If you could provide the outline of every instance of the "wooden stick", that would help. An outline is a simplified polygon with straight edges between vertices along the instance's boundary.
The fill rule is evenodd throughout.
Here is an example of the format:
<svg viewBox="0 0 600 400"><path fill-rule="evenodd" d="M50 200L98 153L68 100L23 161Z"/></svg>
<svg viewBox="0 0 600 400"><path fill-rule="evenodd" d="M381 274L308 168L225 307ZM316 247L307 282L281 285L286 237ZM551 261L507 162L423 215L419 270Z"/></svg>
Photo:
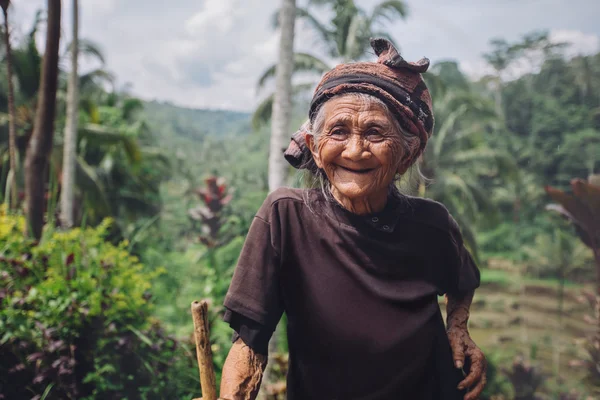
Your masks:
<svg viewBox="0 0 600 400"><path fill-rule="evenodd" d="M197 356L203 400L218 400L217 393L215 372L214 371L211 346L210 342L208 316L208 305L206 301L194 301L191 305L192 316L193 318L196 347Z"/></svg>

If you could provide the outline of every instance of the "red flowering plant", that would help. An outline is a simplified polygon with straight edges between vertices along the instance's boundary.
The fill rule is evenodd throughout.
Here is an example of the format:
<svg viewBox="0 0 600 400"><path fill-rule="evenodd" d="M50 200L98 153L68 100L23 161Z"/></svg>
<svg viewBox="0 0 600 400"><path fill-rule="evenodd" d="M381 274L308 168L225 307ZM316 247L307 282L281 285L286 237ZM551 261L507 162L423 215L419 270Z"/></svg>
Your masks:
<svg viewBox="0 0 600 400"><path fill-rule="evenodd" d="M219 178L214 176L211 176L205 179L205 187L199 187L194 192L203 203L194 208L188 210L188 215L195 223L199 223L201 227L200 241L208 247L213 248L219 246L224 242L222 238L221 232L225 222L223 212L225 208L230 202L232 198L231 190L226 185L223 178Z"/></svg>
<svg viewBox="0 0 600 400"><path fill-rule="evenodd" d="M557 204L548 204L547 209L557 212L572 222L581 240L592 250L596 263L597 280L596 285L596 295L588 293L581 297L585 299L595 308L595 318L586 318L590 323L596 325L596 334L589 340L588 349L591 358L583 363L589 367L591 381L598 386L600 394L600 175L591 175L588 180L580 179L571 180L571 193L548 186L544 189Z"/></svg>

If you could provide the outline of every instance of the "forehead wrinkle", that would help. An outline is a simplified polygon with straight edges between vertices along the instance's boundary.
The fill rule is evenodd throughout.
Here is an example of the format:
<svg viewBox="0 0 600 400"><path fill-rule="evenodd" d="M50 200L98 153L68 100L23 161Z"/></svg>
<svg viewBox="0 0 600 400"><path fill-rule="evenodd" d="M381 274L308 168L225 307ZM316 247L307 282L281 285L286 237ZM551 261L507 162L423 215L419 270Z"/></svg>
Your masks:
<svg viewBox="0 0 600 400"><path fill-rule="evenodd" d="M334 109L332 116L327 116L326 123L327 126L331 126L337 124L342 124L347 125L355 123L356 116L352 113L341 111L341 110L336 113Z"/></svg>
<svg viewBox="0 0 600 400"><path fill-rule="evenodd" d="M376 109L368 109L359 111L355 110L350 111L344 110L337 110L333 111L333 115L327 118L326 123L327 127L338 124L353 125L363 128L379 127L382 128L391 128L391 123L387 114L384 110Z"/></svg>

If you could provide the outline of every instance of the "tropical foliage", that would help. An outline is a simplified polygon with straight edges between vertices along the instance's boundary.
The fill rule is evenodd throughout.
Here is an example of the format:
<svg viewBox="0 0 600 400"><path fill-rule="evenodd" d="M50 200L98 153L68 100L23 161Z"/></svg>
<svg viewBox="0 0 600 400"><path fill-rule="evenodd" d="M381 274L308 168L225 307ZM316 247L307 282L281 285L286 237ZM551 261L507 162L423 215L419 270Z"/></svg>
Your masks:
<svg viewBox="0 0 600 400"><path fill-rule="evenodd" d="M6 399L38 398L61 399L134 398L177 398L197 390L194 357L190 350L190 343L181 342L167 334L152 316L151 284L164 270L158 269L148 274L138 259L127 251L128 243L122 242L116 246L106 241L111 221L106 220L95 228L75 229L65 232L48 232L44 240L38 244L24 238L25 219L21 216L10 216L3 207L0 211L0 306L0 358L0 394ZM169 385L170 379L177 379L181 385Z"/></svg>
<svg viewBox="0 0 600 400"><path fill-rule="evenodd" d="M373 37L385 37L393 40L382 28L386 22L391 22L397 19L406 17L408 12L405 2L400 0L392 1L382 1L376 4L370 12L356 5L355 0L310 0L306 7L297 6L297 18L308 25L319 39L317 44L323 47L325 60L314 54L300 53L294 53L293 71L295 75L319 76L331 68L328 60L332 60L337 63L358 60L366 56L370 50L369 39ZM273 101L273 94L268 94L253 114L253 125L256 129L270 120ZM310 79L307 83L304 79L294 83L293 89L294 97L299 98L313 88L314 82ZM274 77L276 73L276 64L265 70L258 81L258 90L263 89ZM315 12L331 12L332 18L325 24L321 23ZM273 18L275 28L279 26L278 17L278 11Z"/></svg>
<svg viewBox="0 0 600 400"><path fill-rule="evenodd" d="M65 229L57 217L61 192L69 46L63 39L60 54L55 125L48 172L43 176L45 216L44 233L38 243L24 238L24 157L34 128L42 67L41 43L35 43L45 15L40 12L26 35L11 35L18 173L16 177L18 207L10 212L4 204L0 209L0 369L0 398L147 398L189 398L200 393L191 339L190 301L202 298L209 299L214 359L218 377L231 342L231 330L222 320L222 304L243 242L253 218L269 190L269 119L273 104L268 98L252 116L241 112L184 109L167 103L144 102L116 88L116 79L108 70L101 50L89 40L79 39L79 53L95 66L79 75L80 99L78 108L75 187L75 228ZM580 316L597 306L593 283L596 278L593 256L597 255L597 181L600 158L600 54L570 58L562 51L569 45L552 43L545 32L533 32L513 41L493 40L485 57L494 73L476 81L465 75L454 60L435 63L425 77L433 96L436 128L419 166L426 179L415 173L405 187L412 194L442 201L458 221L467 243L482 269L483 295L476 296L471 329L490 356L489 386L483 398L584 398L600 388L598 344L591 338L584 347L575 338L597 330L598 320L589 316L583 325ZM296 21L311 28L317 39L315 54L296 54L291 62L295 74L292 125L304 122L308 90L314 86L314 78L337 62L364 58L369 36L385 36L386 23L408 15L404 1L378 1L368 11L352 0L315 0L298 4ZM0 50L0 200L8 204L10 163L5 43ZM279 341L269 399L284 395L285 386L275 380L285 377L286 343ZM574 222L570 226L552 213L542 212L550 198L560 204L549 207ZM265 89L278 70L273 65L257 81ZM286 183L300 186L301 180L287 169ZM519 76L514 71L526 64L531 72Z"/></svg>

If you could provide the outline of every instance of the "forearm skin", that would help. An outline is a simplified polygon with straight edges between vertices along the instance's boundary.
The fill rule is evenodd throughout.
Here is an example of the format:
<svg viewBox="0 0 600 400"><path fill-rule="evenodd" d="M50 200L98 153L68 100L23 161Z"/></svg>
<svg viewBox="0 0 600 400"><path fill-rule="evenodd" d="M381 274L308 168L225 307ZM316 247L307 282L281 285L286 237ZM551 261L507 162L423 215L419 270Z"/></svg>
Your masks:
<svg viewBox="0 0 600 400"><path fill-rule="evenodd" d="M267 362L267 356L256 353L239 338L233 345L224 364L221 381L220 392L220 398L224 400L255 400L259 391L263 375Z"/></svg>
<svg viewBox="0 0 600 400"><path fill-rule="evenodd" d="M447 330L458 329L466 329L470 314L470 308L474 295L474 291L471 291L459 296L447 294L447 304L446 308L447 312Z"/></svg>

